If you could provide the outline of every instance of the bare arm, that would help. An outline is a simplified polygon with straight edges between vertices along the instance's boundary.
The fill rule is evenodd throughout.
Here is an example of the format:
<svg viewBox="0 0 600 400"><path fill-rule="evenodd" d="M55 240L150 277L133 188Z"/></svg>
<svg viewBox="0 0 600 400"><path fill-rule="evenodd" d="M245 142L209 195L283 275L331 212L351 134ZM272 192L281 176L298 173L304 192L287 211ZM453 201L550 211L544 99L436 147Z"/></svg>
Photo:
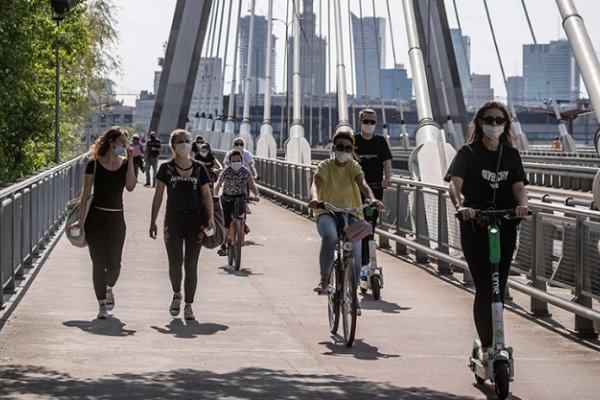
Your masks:
<svg viewBox="0 0 600 400"><path fill-rule="evenodd" d="M452 176L451 181L448 188L451 201L455 208L457 212L461 214L463 220L468 220L475 217L475 210L469 207L464 207L463 204L461 192L464 181L463 179L457 176Z"/></svg>
<svg viewBox="0 0 600 400"><path fill-rule="evenodd" d="M157 235L157 228L156 221L160 207L162 203L163 196L165 188L165 184L161 181L157 180L156 183L155 193L153 199L151 211L151 218L150 225L149 234L152 239L156 239Z"/></svg>
<svg viewBox="0 0 600 400"><path fill-rule="evenodd" d="M214 215L213 198L208 183L201 186L202 197L204 204L207 216L207 224L210 229L214 229L215 225L214 224Z"/></svg>
<svg viewBox="0 0 600 400"><path fill-rule="evenodd" d="M521 181L513 184L511 188L512 188L512 192L515 199L518 205L516 206L515 211L517 217L526 217L528 212L528 198L527 191L523 182Z"/></svg>
<svg viewBox="0 0 600 400"><path fill-rule="evenodd" d="M126 181L125 186L128 191L131 192L135 189L137 181L134 172L134 162L133 158L132 151L128 149L127 152L127 158L128 162L126 176Z"/></svg>
<svg viewBox="0 0 600 400"><path fill-rule="evenodd" d="M257 201L260 199L258 198L259 192L255 182L253 178L251 177L248 182L248 186L253 193L255 194L255 199L253 200Z"/></svg>
<svg viewBox="0 0 600 400"><path fill-rule="evenodd" d="M257 178L258 176L257 171L256 171L254 162L251 162L249 165L249 170L251 173L253 178Z"/></svg>
<svg viewBox="0 0 600 400"><path fill-rule="evenodd" d="M308 204L308 207L312 208L316 208L318 204L319 200L318 193L323 183L323 180L321 176L317 175L315 175L312 182L310 190L311 199Z"/></svg>
<svg viewBox="0 0 600 400"><path fill-rule="evenodd" d="M383 162L384 174L384 179L382 185L382 186L387 187L391 186L392 168L392 161L391 159Z"/></svg>

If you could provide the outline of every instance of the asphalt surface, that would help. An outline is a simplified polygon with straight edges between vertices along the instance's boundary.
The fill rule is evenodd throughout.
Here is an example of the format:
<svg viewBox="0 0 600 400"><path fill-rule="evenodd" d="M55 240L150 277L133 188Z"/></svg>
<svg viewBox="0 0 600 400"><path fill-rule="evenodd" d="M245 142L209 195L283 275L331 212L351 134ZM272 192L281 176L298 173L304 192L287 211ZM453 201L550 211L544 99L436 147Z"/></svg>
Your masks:
<svg viewBox="0 0 600 400"><path fill-rule="evenodd" d="M87 249L74 248L61 236L45 261L32 269L0 315L0 399L482 399L495 398L491 384L477 385L466 365L475 331L472 319L472 293L461 288L459 275L448 281L436 277L433 266L416 265L383 252L378 252L379 262L384 266L385 284L380 302L361 294L363 315L359 318L355 345L350 349L328 331L326 300L311 291L318 279L319 238L314 222L263 198L248 219L252 230L242 254L242 271L232 271L214 250L201 250L198 288L194 305L197 321L188 322L168 315L171 292L168 278L166 253L162 237L152 241L148 235L152 189L139 185L133 193L125 193L127 229L122 272L115 289L116 306L108 320L96 320L97 306L92 288L91 263ZM551 309L556 318L538 323L519 308L527 306L527 299L515 295L515 311L504 313L508 344L515 348L515 380L511 384L511 399L600 399L600 343L596 340L581 342L569 337L572 317Z"/></svg>

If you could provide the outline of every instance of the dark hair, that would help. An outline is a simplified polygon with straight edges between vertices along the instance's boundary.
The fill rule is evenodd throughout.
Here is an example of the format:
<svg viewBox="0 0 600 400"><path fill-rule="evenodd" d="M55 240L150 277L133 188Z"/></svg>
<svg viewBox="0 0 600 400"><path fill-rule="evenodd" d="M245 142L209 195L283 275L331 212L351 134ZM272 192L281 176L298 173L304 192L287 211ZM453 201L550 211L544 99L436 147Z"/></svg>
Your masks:
<svg viewBox="0 0 600 400"><path fill-rule="evenodd" d="M205 142L203 143L199 146L199 150L200 149L206 148L209 152L210 153L212 153L212 150L209 144L210 143Z"/></svg>
<svg viewBox="0 0 600 400"><path fill-rule="evenodd" d="M242 159L243 162L243 156L241 151L233 149L235 150L229 150L228 157L230 161L233 156L240 156Z"/></svg>
<svg viewBox="0 0 600 400"><path fill-rule="evenodd" d="M375 110L370 108L365 108L359 112L359 120L362 121L364 115L365 116L366 114L370 115L372 115L376 118L375 119L377 118Z"/></svg>
<svg viewBox="0 0 600 400"><path fill-rule="evenodd" d="M339 130L339 131L335 133L332 139L333 146L334 145L336 145L337 140L342 139L346 139L350 141L351 141L353 147L355 144L355 139L353 134L348 130Z"/></svg>
<svg viewBox="0 0 600 400"><path fill-rule="evenodd" d="M499 139L500 143L504 143L513 146L512 136L512 128L510 116L506 108L503 103L495 101L489 101L479 108L473 118L471 127L472 131L468 137L467 143L472 143L481 141L484 136L481 122L483 117L488 110L493 109L497 109L501 111L506 121L504 126L504 130Z"/></svg>
<svg viewBox="0 0 600 400"><path fill-rule="evenodd" d="M88 157L91 159L96 159L107 154L111 146L120 136L124 135L127 137L128 133L125 129L119 126L114 126L109 128L98 137L95 141L90 147Z"/></svg>

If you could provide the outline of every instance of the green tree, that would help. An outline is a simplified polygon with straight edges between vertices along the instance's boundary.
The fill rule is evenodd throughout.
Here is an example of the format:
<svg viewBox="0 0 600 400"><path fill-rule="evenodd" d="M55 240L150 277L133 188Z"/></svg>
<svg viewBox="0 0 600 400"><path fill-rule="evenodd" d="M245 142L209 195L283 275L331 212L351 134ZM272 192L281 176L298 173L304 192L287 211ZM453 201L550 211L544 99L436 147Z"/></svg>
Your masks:
<svg viewBox="0 0 600 400"><path fill-rule="evenodd" d="M118 37L110 11L113 5L111 0L80 0L76 6L59 25L52 20L49 0L2 0L0 11L0 186L52 165L54 154L54 124L55 50L58 45L61 77L61 159L68 159L82 152L82 139L85 124L105 88L105 77L120 66L117 60L110 54Z"/></svg>

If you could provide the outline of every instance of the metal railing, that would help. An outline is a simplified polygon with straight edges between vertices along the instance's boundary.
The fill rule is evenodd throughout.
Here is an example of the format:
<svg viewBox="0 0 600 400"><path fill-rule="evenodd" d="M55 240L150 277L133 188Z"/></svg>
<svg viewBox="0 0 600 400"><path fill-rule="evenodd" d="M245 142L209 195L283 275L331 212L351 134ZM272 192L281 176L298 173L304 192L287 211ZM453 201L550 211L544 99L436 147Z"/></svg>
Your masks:
<svg viewBox="0 0 600 400"><path fill-rule="evenodd" d="M0 190L0 282L3 292L11 292L15 290L17 280L22 278L26 270L45 247L51 237L60 226L63 220L67 202L78 195L82 187L86 156L82 156L73 160L66 162L34 176ZM0 296L0 307L4 297Z"/></svg>
<svg viewBox="0 0 600 400"><path fill-rule="evenodd" d="M529 204L534 214L520 224L519 239L513 262L512 272L520 276L510 276L508 286L531 297L530 311L536 315L543 316L548 315L548 304L552 304L575 314L575 330L582 336L595 335L593 321L600 321L600 313L592 308L592 300L600 300L600 212L531 200ZM448 196L446 187L418 182L408 179L394 178L392 187L384 191L384 202L386 209L382 214L380 226L377 230L379 246L390 247L390 242L395 242L395 252L400 255L413 255L416 262L427 262L435 260L438 273L449 274L458 271L464 272L463 282L469 285L472 281L462 254L458 221L454 216L455 211ZM277 199L282 205L308 215L309 190L315 167L277 160L254 157L262 192ZM566 289L559 293L549 293L546 284ZM568 292L569 299L565 298L564 292Z"/></svg>

